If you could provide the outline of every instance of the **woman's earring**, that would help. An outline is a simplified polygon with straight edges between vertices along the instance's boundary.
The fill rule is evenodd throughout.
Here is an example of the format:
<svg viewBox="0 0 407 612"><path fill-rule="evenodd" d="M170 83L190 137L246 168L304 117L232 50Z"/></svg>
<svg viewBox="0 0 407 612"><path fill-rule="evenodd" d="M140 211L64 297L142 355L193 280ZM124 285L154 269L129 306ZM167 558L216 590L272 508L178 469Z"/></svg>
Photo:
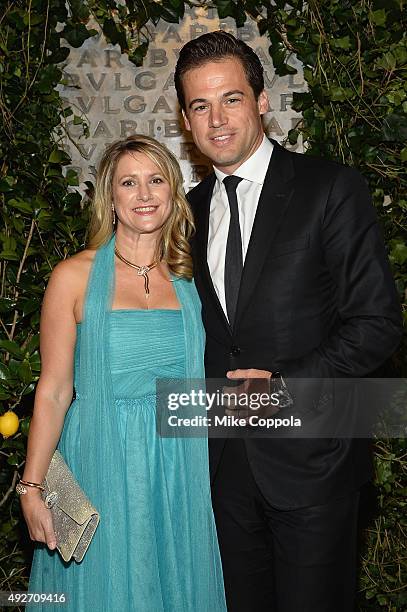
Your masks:
<svg viewBox="0 0 407 612"><path fill-rule="evenodd" d="M112 222L114 228L116 224L116 216L114 204L112 203L111 207L112 209Z"/></svg>

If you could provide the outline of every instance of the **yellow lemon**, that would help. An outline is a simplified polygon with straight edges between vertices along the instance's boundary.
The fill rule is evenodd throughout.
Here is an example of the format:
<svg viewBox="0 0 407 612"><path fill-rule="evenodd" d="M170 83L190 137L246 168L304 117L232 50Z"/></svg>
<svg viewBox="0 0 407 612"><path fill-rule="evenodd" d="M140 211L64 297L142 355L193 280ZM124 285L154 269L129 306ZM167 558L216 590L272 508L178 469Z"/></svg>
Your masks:
<svg viewBox="0 0 407 612"><path fill-rule="evenodd" d="M7 411L4 415L0 417L0 433L3 437L7 437L11 436L16 433L19 427L19 420L17 415L12 411Z"/></svg>

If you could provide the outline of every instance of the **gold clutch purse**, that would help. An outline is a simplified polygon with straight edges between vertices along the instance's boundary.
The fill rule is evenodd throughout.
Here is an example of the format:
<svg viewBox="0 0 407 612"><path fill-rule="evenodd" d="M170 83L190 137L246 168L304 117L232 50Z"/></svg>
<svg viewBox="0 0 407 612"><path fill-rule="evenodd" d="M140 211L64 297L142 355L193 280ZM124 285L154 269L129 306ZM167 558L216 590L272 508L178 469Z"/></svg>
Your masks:
<svg viewBox="0 0 407 612"><path fill-rule="evenodd" d="M56 538L57 548L64 561L70 561L73 557L78 563L82 560L91 541L100 520L100 516L78 484L59 451L55 451L43 483L44 489L42 497L47 508L51 510Z"/></svg>

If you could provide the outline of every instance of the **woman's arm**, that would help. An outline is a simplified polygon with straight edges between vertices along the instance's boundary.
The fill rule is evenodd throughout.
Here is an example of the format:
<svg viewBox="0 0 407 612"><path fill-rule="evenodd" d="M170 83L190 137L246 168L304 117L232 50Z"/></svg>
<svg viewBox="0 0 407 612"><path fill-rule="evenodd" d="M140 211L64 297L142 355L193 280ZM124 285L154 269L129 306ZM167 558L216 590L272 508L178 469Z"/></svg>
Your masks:
<svg viewBox="0 0 407 612"><path fill-rule="evenodd" d="M76 256L57 265L52 273L45 294L41 314L40 333L41 375L36 389L34 409L29 432L26 461L23 479L31 482L42 483L47 471L62 430L65 416L73 397L73 379L74 353L76 338L76 325L75 312L78 308L78 302L83 302L83 273L84 267L80 257ZM45 507L39 488L27 487L27 493L20 498L23 512L32 540L46 542L50 549L55 548L55 538L50 510Z"/></svg>

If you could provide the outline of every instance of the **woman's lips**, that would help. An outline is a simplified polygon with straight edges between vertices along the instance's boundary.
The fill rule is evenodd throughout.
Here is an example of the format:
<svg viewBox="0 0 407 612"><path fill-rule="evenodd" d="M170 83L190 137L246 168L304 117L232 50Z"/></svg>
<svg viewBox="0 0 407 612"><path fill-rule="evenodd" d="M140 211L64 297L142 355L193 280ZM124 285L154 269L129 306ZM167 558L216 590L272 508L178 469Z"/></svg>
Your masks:
<svg viewBox="0 0 407 612"><path fill-rule="evenodd" d="M141 207L133 208L133 212L134 212L139 215L150 215L154 213L157 209L159 207L155 206L145 206Z"/></svg>

